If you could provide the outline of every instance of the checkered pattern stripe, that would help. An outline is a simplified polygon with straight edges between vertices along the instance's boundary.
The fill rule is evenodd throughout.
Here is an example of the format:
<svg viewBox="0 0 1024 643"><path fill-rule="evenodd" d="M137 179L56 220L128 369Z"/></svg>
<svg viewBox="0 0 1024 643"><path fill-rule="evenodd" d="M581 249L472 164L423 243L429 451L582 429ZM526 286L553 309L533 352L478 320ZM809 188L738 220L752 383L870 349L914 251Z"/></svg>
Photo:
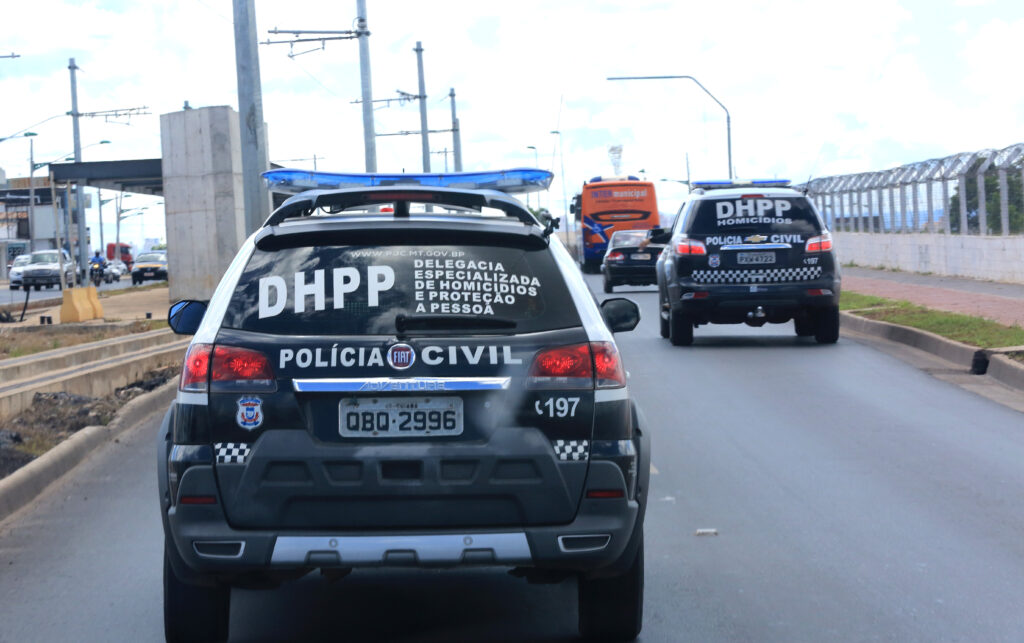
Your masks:
<svg viewBox="0 0 1024 643"><path fill-rule="evenodd" d="M586 461L589 456L589 441L585 440L556 440L553 444L555 453L561 461Z"/></svg>
<svg viewBox="0 0 1024 643"><path fill-rule="evenodd" d="M806 266L805 267L743 270L694 270L692 274L695 281L702 283L734 283L738 284L759 283L773 283L807 281L820 278L822 274L822 268L818 266Z"/></svg>
<svg viewBox="0 0 1024 643"><path fill-rule="evenodd" d="M216 454L216 461L218 464L223 463L234 463L243 464L250 451L249 445L245 443L215 443L214 446Z"/></svg>

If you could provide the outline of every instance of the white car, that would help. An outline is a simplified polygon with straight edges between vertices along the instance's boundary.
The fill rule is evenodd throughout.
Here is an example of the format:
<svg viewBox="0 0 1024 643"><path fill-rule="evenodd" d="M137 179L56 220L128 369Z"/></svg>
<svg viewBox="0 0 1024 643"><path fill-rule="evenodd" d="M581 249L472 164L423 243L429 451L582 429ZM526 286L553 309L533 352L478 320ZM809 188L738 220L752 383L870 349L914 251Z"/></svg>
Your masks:
<svg viewBox="0 0 1024 643"><path fill-rule="evenodd" d="M128 268L124 262L117 260L112 260L107 263L106 273L105 276L108 283L111 281L119 281L122 276L128 274Z"/></svg>
<svg viewBox="0 0 1024 643"><path fill-rule="evenodd" d="M39 291L43 285L47 287L60 286L60 273L62 266L65 276L65 283L70 287L75 285L77 269L75 262L71 259L66 250L59 250L60 260L58 258L58 250L40 250L30 254L30 263L23 267L22 278L22 285L26 290L33 286Z"/></svg>
<svg viewBox="0 0 1024 643"><path fill-rule="evenodd" d="M26 253L17 256L14 260L9 271L9 281L10 289L17 290L22 286L22 275L24 268L30 263L30 255Z"/></svg>

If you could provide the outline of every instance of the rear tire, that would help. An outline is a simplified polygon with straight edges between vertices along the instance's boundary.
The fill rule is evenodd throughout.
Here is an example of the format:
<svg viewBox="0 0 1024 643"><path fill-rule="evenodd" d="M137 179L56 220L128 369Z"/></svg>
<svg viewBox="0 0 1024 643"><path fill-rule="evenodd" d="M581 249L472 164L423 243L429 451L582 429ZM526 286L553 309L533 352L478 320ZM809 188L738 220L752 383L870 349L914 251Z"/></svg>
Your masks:
<svg viewBox="0 0 1024 643"><path fill-rule="evenodd" d="M662 338L669 338L670 332L670 328L668 314L665 310L666 302L659 292L659 318L660 334Z"/></svg>
<svg viewBox="0 0 1024 643"><path fill-rule="evenodd" d="M609 578L595 579L580 578L578 582L578 604L579 632L582 637L590 640L633 641L642 630L643 609L644 569L643 540L640 541L632 564L623 575Z"/></svg>
<svg viewBox="0 0 1024 643"><path fill-rule="evenodd" d="M166 642L209 641L226 641L228 637L230 609L230 586L216 586L210 587L186 584L175 573L169 557L178 553L168 551L174 544L165 542L163 581L164 625Z"/></svg>
<svg viewBox="0 0 1024 643"><path fill-rule="evenodd" d="M793 319L796 335L800 337L808 337L815 334L815 317L809 313L806 317L797 317Z"/></svg>
<svg viewBox="0 0 1024 643"><path fill-rule="evenodd" d="M692 345L694 338L694 332L692 321L680 311L672 309L669 315L669 338L672 345L679 346L687 346Z"/></svg>
<svg viewBox="0 0 1024 643"><path fill-rule="evenodd" d="M614 288L614 284L606 274L603 280L603 287L604 293L613 293Z"/></svg>
<svg viewBox="0 0 1024 643"><path fill-rule="evenodd" d="M816 315L814 335L817 342L823 344L833 344L838 341L840 324L838 307L834 306L819 310Z"/></svg>

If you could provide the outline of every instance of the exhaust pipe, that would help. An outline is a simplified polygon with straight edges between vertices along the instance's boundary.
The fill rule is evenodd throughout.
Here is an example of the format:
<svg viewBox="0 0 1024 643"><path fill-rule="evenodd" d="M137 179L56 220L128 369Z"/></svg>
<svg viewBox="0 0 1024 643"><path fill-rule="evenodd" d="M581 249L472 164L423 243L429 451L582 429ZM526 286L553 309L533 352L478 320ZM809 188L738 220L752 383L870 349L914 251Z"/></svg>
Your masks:
<svg viewBox="0 0 1024 643"><path fill-rule="evenodd" d="M746 316L748 320L761 319L765 318L766 314L762 306L758 305L754 311L748 312Z"/></svg>

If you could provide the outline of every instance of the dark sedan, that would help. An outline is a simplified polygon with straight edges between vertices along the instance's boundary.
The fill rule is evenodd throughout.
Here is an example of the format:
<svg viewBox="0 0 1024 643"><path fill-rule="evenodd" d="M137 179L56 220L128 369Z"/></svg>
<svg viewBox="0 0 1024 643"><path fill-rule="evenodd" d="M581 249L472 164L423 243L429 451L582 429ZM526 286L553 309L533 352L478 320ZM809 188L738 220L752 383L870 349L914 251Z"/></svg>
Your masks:
<svg viewBox="0 0 1024 643"><path fill-rule="evenodd" d="M655 284L657 280L656 263L664 245L650 243L647 230L621 230L615 232L610 239L607 250L602 262L601 269L604 279L604 293L611 293L616 285L646 285Z"/></svg>

